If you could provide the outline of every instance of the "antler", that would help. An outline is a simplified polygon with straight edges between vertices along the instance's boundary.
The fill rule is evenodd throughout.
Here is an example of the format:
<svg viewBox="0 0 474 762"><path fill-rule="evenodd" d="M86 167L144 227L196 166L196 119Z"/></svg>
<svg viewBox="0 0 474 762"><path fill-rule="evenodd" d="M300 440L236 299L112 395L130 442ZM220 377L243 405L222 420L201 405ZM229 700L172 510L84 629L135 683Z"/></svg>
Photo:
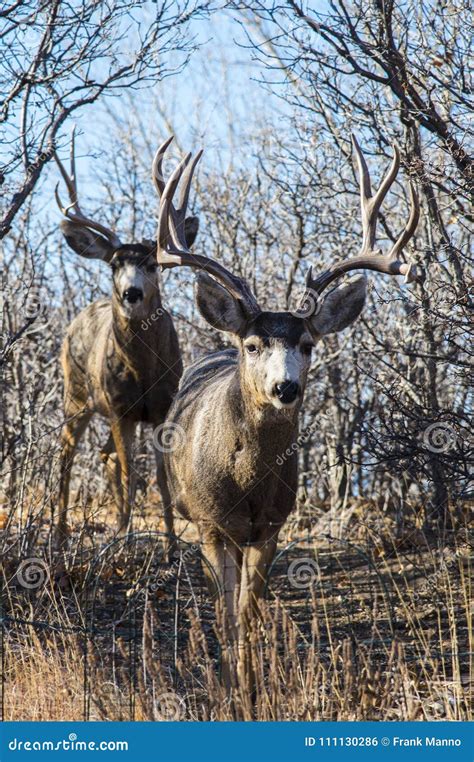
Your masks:
<svg viewBox="0 0 474 762"><path fill-rule="evenodd" d="M76 224L87 227L101 234L116 248L120 247L121 241L113 231L101 224L85 216L81 211L78 200L77 184L75 166L75 127L71 134L70 157L70 174L69 176L55 151L54 156L68 190L69 199L71 203L67 206L62 205L58 190L59 183L56 185L55 192L56 201L60 210L65 217Z"/></svg>
<svg viewBox="0 0 474 762"><path fill-rule="evenodd" d="M191 182L196 166L202 155L202 150L197 153L193 160L190 152L184 157L167 181L163 177L162 169L163 157L174 136L170 136L159 148L152 163L152 178L160 198L157 239L157 259L163 269L179 266L187 266L206 271L222 284L235 298L239 299L248 315L255 315L261 311L246 281L233 274L220 264L208 257L191 253L186 243L184 226ZM177 209L173 203L173 198L181 178L183 178Z"/></svg>
<svg viewBox="0 0 474 762"><path fill-rule="evenodd" d="M405 283L412 282L417 277L414 265L401 262L398 258L401 252L415 232L420 216L419 200L412 184L410 182L411 211L407 224L395 243L387 254L375 251L377 217L382 203L389 189L397 176L400 164L400 152L397 145L393 144L394 154L391 166L374 196L372 196L370 176L366 162L355 136L352 134L352 142L356 155L359 173L363 239L361 249L358 256L344 261L337 262L317 277L313 277L311 266L306 279L306 290L299 309L304 312L303 306L308 298L314 298L315 294L319 295L336 279L346 272L357 269L366 269L392 275L405 275Z"/></svg>

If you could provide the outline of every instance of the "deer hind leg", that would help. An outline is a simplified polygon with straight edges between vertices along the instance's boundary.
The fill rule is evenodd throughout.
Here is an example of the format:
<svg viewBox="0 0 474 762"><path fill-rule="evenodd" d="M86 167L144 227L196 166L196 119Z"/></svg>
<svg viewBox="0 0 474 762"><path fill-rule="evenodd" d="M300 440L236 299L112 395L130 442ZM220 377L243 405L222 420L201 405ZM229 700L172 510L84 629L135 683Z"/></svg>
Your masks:
<svg viewBox="0 0 474 762"><path fill-rule="evenodd" d="M224 619L227 642L224 646L222 658L222 681L226 690L230 694L232 689L236 687L236 673L238 637L237 603L238 599L241 574L242 556L241 549L230 540L225 541L221 538L204 539L203 548L206 557L215 573L216 580L209 574L209 569L205 568L208 585L211 595L215 598L217 581L220 597L216 601L217 607L221 601L224 609Z"/></svg>
<svg viewBox="0 0 474 762"><path fill-rule="evenodd" d="M119 471L115 473L114 477L120 485L120 493L117 489L117 497L119 497L119 513L118 530L121 535L128 531L131 519L131 512L133 500L133 488L132 467L131 462L133 438L135 427L135 422L124 419L119 419L111 423L111 433L117 458L117 467Z"/></svg>
<svg viewBox="0 0 474 762"><path fill-rule="evenodd" d="M255 675L252 664L249 630L253 621L260 617L259 601L261 597L268 574L269 568L274 557L277 545L277 538L273 537L262 542L252 544L244 547L243 552L242 575L238 605L238 627L239 647L238 676L239 684L250 698L255 698Z"/></svg>
<svg viewBox="0 0 474 762"><path fill-rule="evenodd" d="M69 498L70 476L75 453L78 444L87 426L92 415L91 411L85 407L71 416L66 413L67 421L63 427L61 437L60 471L59 488L58 515L57 519L56 532L59 543L65 542L69 534L67 519L67 513Z"/></svg>
<svg viewBox="0 0 474 762"><path fill-rule="evenodd" d="M155 450L155 454L157 478L157 484L161 497L163 509L165 526L167 537L165 549L166 555L170 564L177 549L177 542L174 530L174 524L172 503L167 481L163 454L160 450Z"/></svg>

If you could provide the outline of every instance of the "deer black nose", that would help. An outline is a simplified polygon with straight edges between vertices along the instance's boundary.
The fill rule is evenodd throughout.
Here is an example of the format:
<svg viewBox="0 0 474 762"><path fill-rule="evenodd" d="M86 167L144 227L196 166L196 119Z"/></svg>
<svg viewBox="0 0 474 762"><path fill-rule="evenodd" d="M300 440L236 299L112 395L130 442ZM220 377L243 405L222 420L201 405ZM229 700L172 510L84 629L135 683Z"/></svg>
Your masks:
<svg viewBox="0 0 474 762"><path fill-rule="evenodd" d="M128 302L132 304L138 301L143 299L143 291L140 289L135 287L131 287L123 292L123 299Z"/></svg>
<svg viewBox="0 0 474 762"><path fill-rule="evenodd" d="M289 404L295 401L299 393L300 388L298 383L294 381L287 381L274 385L273 392L279 399L279 400L285 404Z"/></svg>

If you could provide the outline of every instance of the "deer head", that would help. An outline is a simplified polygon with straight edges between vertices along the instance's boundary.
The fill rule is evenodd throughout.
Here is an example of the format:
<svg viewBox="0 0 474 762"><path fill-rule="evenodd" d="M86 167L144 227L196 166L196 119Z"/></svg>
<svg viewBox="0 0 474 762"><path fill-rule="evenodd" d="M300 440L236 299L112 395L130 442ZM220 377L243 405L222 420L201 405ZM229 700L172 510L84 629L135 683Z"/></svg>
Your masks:
<svg viewBox="0 0 474 762"><path fill-rule="evenodd" d="M81 210L79 203L75 165L75 138L73 130L71 139L70 154L70 170L69 175L56 153L55 158L68 191L70 202L68 206L62 204L56 185L55 193L57 204L65 218L61 223L61 230L70 248L80 256L89 259L98 259L110 265L112 274L114 303L125 316L140 318L148 314L151 303L159 288L156 255L156 242L148 240L123 244L114 232L103 224L85 216ZM183 220L183 227L187 245L192 246L198 229L198 218L192 217Z"/></svg>
<svg viewBox="0 0 474 762"><path fill-rule="evenodd" d="M352 137L359 170L363 235L361 249L357 257L337 262L317 277L310 267L302 300L295 313L262 311L247 283L234 275L212 259L191 253L182 234L183 202L188 198L190 180L201 152L192 161L189 153L181 162L162 190L158 224L158 261L163 268L186 266L199 270L197 281L197 303L202 316L214 327L230 335L239 352L239 369L242 388L248 391L253 404L260 408L271 408L279 410L297 410L302 401L313 348L323 336L343 330L356 320L363 308L366 296L366 275L360 273L327 293L328 286L345 273L355 270L372 270L391 275L404 275L406 281L414 280L414 267L399 260L399 255L415 232L419 217L419 204L414 189L410 184L411 212L407 224L387 255L375 250L377 216L383 200L397 175L400 162L399 148L395 146L392 164L376 193L372 197L369 171L357 141ZM178 210L173 206L172 199L182 175L185 179ZM164 145L159 149L154 165L154 172L161 167Z"/></svg>

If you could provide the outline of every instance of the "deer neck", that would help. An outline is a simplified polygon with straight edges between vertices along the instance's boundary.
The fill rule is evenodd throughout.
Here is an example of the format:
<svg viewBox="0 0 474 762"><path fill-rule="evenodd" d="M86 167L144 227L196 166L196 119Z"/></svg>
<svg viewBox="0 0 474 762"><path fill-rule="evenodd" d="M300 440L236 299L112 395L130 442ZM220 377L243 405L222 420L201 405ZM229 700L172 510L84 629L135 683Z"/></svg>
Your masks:
<svg viewBox="0 0 474 762"><path fill-rule="evenodd" d="M161 296L158 287L149 302L147 309L139 316L130 317L125 314L115 293L112 297L112 330L115 347L120 354L129 356L138 353L143 353L147 349L152 331L155 336L161 333L154 330L165 313L162 306Z"/></svg>
<svg viewBox="0 0 474 762"><path fill-rule="evenodd" d="M289 411L279 410L256 399L255 393L249 386L237 367L229 388L229 400L234 425L237 427L242 438L242 443L250 449L257 459L260 455L267 463L277 457L297 436L299 407L297 407Z"/></svg>

